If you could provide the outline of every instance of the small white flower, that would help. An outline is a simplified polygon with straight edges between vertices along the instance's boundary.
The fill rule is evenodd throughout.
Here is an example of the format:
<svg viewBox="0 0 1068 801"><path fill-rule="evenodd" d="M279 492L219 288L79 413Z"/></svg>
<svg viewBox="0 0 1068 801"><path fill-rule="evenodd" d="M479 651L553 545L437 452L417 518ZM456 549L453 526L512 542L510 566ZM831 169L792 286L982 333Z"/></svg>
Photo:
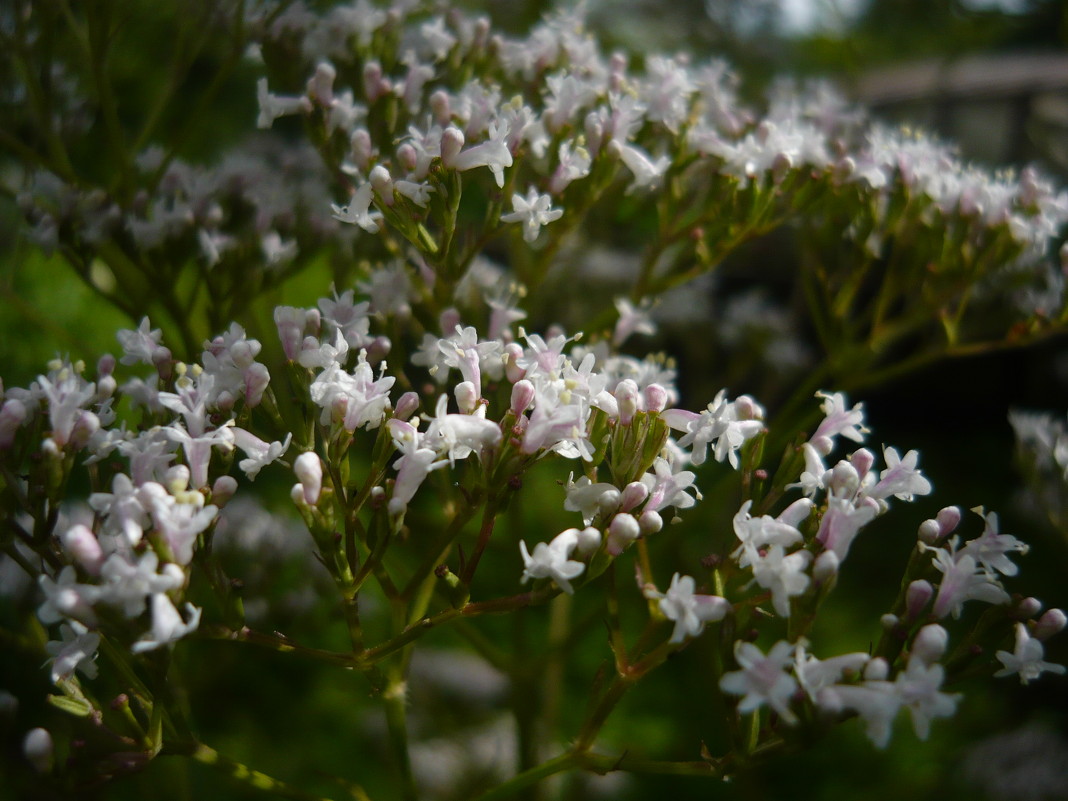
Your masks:
<svg viewBox="0 0 1068 801"><path fill-rule="evenodd" d="M667 592L662 595L654 591L646 593L648 597L659 598L658 606L663 615L676 623L669 642L680 643L687 637L697 637L703 630L706 622L713 622L722 620L730 609L730 605L723 597L695 594L695 580L690 576L682 576L675 572Z"/></svg>
<svg viewBox="0 0 1068 801"><path fill-rule="evenodd" d="M578 544L578 530L568 529L557 536L550 543L538 542L532 554L528 551L525 541L520 541L520 549L524 564L524 570L521 579L522 584L531 579L550 578L567 594L574 594L570 581L584 573L585 563L573 561L569 559Z"/></svg>
<svg viewBox="0 0 1068 801"><path fill-rule="evenodd" d="M356 191L347 206L340 206L331 204L332 216L341 222L358 225L369 233L377 233L379 229L378 220L382 219L381 212L370 210L373 194L371 183L364 183Z"/></svg>
<svg viewBox="0 0 1068 801"><path fill-rule="evenodd" d="M523 236L525 241L529 243L533 242L537 237L541 227L560 218L563 214L563 209L551 209L552 199L549 194L539 195L536 188L531 187L525 197L515 193L512 198L513 212L501 216L501 222L522 222L524 226Z"/></svg>
<svg viewBox="0 0 1068 801"><path fill-rule="evenodd" d="M1021 684L1027 684L1045 672L1063 674L1068 670L1064 665L1043 661L1044 647L1038 639L1031 637L1025 624L1021 622L1016 624L1016 635L1015 648L1013 653L1002 650L997 651L996 656L1004 667L995 673L995 677L1002 677L1012 675L1019 675Z"/></svg>
<svg viewBox="0 0 1068 801"><path fill-rule="evenodd" d="M778 713L785 723L792 724L798 720L788 705L790 700L797 688L797 680L786 672L786 668L793 660L794 646L785 641L778 641L766 655L754 644L738 641L735 646L735 658L742 670L725 673L721 679L720 686L723 691L731 694L744 696L738 706L738 711L744 713L752 711L766 704Z"/></svg>

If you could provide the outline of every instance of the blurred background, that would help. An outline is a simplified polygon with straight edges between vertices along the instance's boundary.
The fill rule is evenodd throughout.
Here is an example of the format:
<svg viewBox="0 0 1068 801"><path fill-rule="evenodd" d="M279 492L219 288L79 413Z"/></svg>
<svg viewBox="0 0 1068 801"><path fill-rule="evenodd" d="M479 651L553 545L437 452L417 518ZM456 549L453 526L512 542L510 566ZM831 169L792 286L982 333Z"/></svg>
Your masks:
<svg viewBox="0 0 1068 801"><path fill-rule="evenodd" d="M827 79L877 119L923 128L958 144L964 158L993 167L1036 165L1061 186L1068 186L1068 6L1059 0L704 0L587 1L588 21L606 51L690 53L696 61L715 54L735 66L741 95L758 107L778 80ZM903 720L888 752L874 751L854 722L831 732L817 749L784 757L725 786L693 779L610 777L602 781L574 781L563 790L568 798L854 799L1068 799L1068 686L1048 676L1032 686L984 680L958 688L967 695L955 719L935 723L929 742L917 742ZM1003 529L1032 543L1032 553L1020 560L1030 589L1050 606L1068 607L1068 532L1057 528L1036 504L1015 463L1009 409L1047 409L1063 419L1068 405L1068 349L1059 337L1034 347L944 363L850 399L864 401L877 441L922 451L922 465L941 502L998 509ZM229 753L329 793L338 791L321 777L343 765L348 776L372 770L382 722L358 704L358 721L337 719L355 690L352 678L269 654L243 654L207 643L190 643L182 660L190 698L206 741ZM29 237L16 199L21 187L19 114L27 99L10 54L0 53L0 372L7 386L26 385L57 352L90 361L115 348L114 331L137 323L99 300L56 255L47 255ZM197 52L158 129L162 138L179 137L182 159L210 165L254 127L256 66L237 63L222 38ZM827 649L864 649L866 633L856 626L885 610L897 587L887 586L906 557L914 532L873 528L856 545L832 606L843 611L818 634ZM508 728L495 713L508 689L498 673L447 656L455 640L433 640L416 669L435 692L413 702L446 721L456 705L484 705L484 726L469 736L473 751L507 750ZM287 543L301 536L283 519L245 520L245 533L232 531L234 570L279 606L272 620L294 615L329 639L338 634L332 608L313 592L293 599L287 571L316 570L305 548L284 556L285 565L246 565L265 537ZM125 113L134 118L150 107L167 77L155 69L156 53L167 46L175 17L202 5L134 0L111 72ZM700 701L686 720L664 716L680 697L698 698L704 679L692 659L666 678L654 678L619 711L629 730L606 729L606 741L636 739L649 749L714 737ZM18 709L0 693L0 736L9 783L0 778L0 798L40 797L17 753L26 724L42 711L48 675L0 638L0 691L18 688ZM200 766L162 759L122 781L78 792L84 798L252 798ZM548 3L503 1L463 4L493 17L494 27L519 35L539 20ZM62 121L83 137L76 155L90 174L109 169L97 150L99 123L89 109ZM420 746L427 781L456 771L465 758L444 742L427 741ZM329 284L329 272L310 270L286 288L286 304L310 306ZM705 357L684 339L657 343L679 356L681 375L701 373ZM0 575L0 617L17 614L18 578ZM789 243L772 240L747 254L752 259L789 261ZM560 679L579 692L599 663L594 655ZM212 126L186 129L182 119L207 95ZM1046 658L1068 663L1068 634L1051 642ZM3 4L0 23L8 31L27 4ZM712 397L700 383L685 388L691 409ZM730 390L760 392L759 378L740 374ZM914 511L917 522L937 510L920 501ZM471 675L484 693L470 697ZM476 760L464 770L491 770Z"/></svg>

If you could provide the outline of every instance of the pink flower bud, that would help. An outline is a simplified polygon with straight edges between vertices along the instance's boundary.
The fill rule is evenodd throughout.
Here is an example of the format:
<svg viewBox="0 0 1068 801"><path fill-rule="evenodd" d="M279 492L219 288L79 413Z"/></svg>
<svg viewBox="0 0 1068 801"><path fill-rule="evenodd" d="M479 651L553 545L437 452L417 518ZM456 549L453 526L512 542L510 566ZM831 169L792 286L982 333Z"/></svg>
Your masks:
<svg viewBox="0 0 1068 801"><path fill-rule="evenodd" d="M409 172L413 172L417 169L419 161L418 153L412 145L406 142L400 145L397 149L397 158L401 165Z"/></svg>
<svg viewBox="0 0 1068 801"><path fill-rule="evenodd" d="M640 515L639 520L639 525L641 534L647 536L659 532L663 527L663 519L657 510L647 510Z"/></svg>
<svg viewBox="0 0 1068 801"><path fill-rule="evenodd" d="M431 93L428 100L431 111L436 122L440 125L444 126L448 124L451 117L451 112L450 99L448 93L440 89Z"/></svg>
<svg viewBox="0 0 1068 801"><path fill-rule="evenodd" d="M606 490L598 497L597 502L598 507L601 514L606 516L614 514L620 508L621 498L621 493L614 488Z"/></svg>
<svg viewBox="0 0 1068 801"><path fill-rule="evenodd" d="M630 379L624 379L618 384L614 393L619 407L619 422L623 425L630 425L635 414L639 409L639 390L636 382Z"/></svg>
<svg viewBox="0 0 1068 801"><path fill-rule="evenodd" d="M394 202L393 182L389 172L383 165L377 165L370 170L369 180L374 190L380 197L386 206L392 206Z"/></svg>
<svg viewBox="0 0 1068 801"><path fill-rule="evenodd" d="M534 385L529 380L520 379L512 387L510 409L516 417L520 416L531 406L534 401L536 393Z"/></svg>
<svg viewBox="0 0 1068 801"><path fill-rule="evenodd" d="M649 488L641 482L636 481L628 484L623 490L620 503L620 507L621 511L628 512L637 507L647 499L649 494Z"/></svg>
<svg viewBox="0 0 1068 801"><path fill-rule="evenodd" d="M218 477L213 484L211 492L211 501L217 508L221 508L233 497L237 490L238 486L236 479L228 475Z"/></svg>
<svg viewBox="0 0 1068 801"><path fill-rule="evenodd" d="M647 411L658 413L665 409L669 401L669 393L663 386L654 383L647 386L644 391L645 407Z"/></svg>
<svg viewBox="0 0 1068 801"><path fill-rule="evenodd" d="M885 680L889 674L889 666L886 660L881 657L877 657L870 660L864 668L863 678L868 681L878 681Z"/></svg>
<svg viewBox="0 0 1068 801"><path fill-rule="evenodd" d="M916 580L910 583L906 591L906 619L913 620L917 619L934 595L934 588L927 580Z"/></svg>
<svg viewBox="0 0 1068 801"><path fill-rule="evenodd" d="M440 150L441 150L441 159L444 166L452 168L465 142L464 134L457 128L453 126L448 126L442 134Z"/></svg>
<svg viewBox="0 0 1068 801"><path fill-rule="evenodd" d="M938 661L945 652L948 645L948 632L941 626L937 624L930 624L925 626L917 633L912 646L912 655L922 660L925 664L930 665Z"/></svg>
<svg viewBox="0 0 1068 801"><path fill-rule="evenodd" d="M862 481L874 464L875 458L874 454L868 449L862 448L853 453L850 457L850 462L853 466Z"/></svg>
<svg viewBox="0 0 1068 801"><path fill-rule="evenodd" d="M523 356L523 348L517 343L512 342L505 346L503 354L503 359L505 367L505 374L508 380L513 383L518 382L524 378L526 370L517 364L517 359Z"/></svg>
<svg viewBox="0 0 1068 801"><path fill-rule="evenodd" d="M37 773L42 774L50 773L53 765L54 749L52 738L50 734L46 729L37 727L29 731L23 741L23 752L29 762Z"/></svg>
<svg viewBox="0 0 1068 801"><path fill-rule="evenodd" d="M98 377L111 376L116 366L116 358L111 354L105 354L98 359L97 368L97 373Z"/></svg>
<svg viewBox="0 0 1068 801"><path fill-rule="evenodd" d="M390 86L389 81L383 78L383 72L380 64L376 61L371 60L365 63L363 71L362 79L365 96L367 97L368 103L374 103L376 100L389 92Z"/></svg>
<svg viewBox="0 0 1068 801"><path fill-rule="evenodd" d="M309 451L298 456L294 463L294 472L303 488L303 499L308 505L313 506L318 502L322 485L322 466L318 455L313 452Z"/></svg>
<svg viewBox="0 0 1068 801"><path fill-rule="evenodd" d="M398 420L407 421L417 409L420 403L418 394L412 391L407 391L397 401L393 417Z"/></svg>
<svg viewBox="0 0 1068 801"><path fill-rule="evenodd" d="M587 556L597 550L600 545L602 537L600 531L594 527L588 527L578 532L577 537L576 554L580 556Z"/></svg>
<svg viewBox="0 0 1068 801"><path fill-rule="evenodd" d="M939 511L935 518L939 525L940 529L941 537L947 536L957 528L961 519L961 512L959 508L955 506L948 506Z"/></svg>
<svg viewBox="0 0 1068 801"><path fill-rule="evenodd" d="M813 565L813 577L816 582L822 584L835 578L838 573L840 565L840 560L836 553L832 550L826 550L817 557Z"/></svg>
<svg viewBox="0 0 1068 801"><path fill-rule="evenodd" d="M331 64L324 62L317 65L314 75L307 83L307 93L310 98L326 108L330 107L334 102L333 89L333 84L336 77L336 70Z"/></svg>
<svg viewBox="0 0 1068 801"><path fill-rule="evenodd" d="M1065 628L1068 618L1062 610L1054 608L1046 611L1038 621L1032 633L1033 637L1041 641L1045 641Z"/></svg>
<svg viewBox="0 0 1068 801"><path fill-rule="evenodd" d="M0 449L7 449L11 447L18 429L27 417L27 412L25 406L21 401L12 398L7 400L0 409Z"/></svg>
<svg viewBox="0 0 1068 801"><path fill-rule="evenodd" d="M454 307L450 307L443 310L439 316L439 324L441 327L441 331L447 335L451 335L461 323L461 316L459 311Z"/></svg>
<svg viewBox="0 0 1068 801"><path fill-rule="evenodd" d="M376 365L387 357L392 347L391 340L385 336L381 335L376 337L366 346L366 357L369 364Z"/></svg>
<svg viewBox="0 0 1068 801"><path fill-rule="evenodd" d="M353 132L350 138L350 150L353 163L363 172L367 171L374 151L372 141L369 132L363 128L359 128ZM407 147L412 150L414 156L414 149L408 144Z"/></svg>
<svg viewBox="0 0 1068 801"><path fill-rule="evenodd" d="M742 395L734 400L734 406L735 412L739 420L762 420L764 415L764 409L758 404L749 395Z"/></svg>
<svg viewBox="0 0 1068 801"><path fill-rule="evenodd" d="M919 541L928 545L935 545L941 538L941 529L936 519L929 519L922 522L918 528L917 536Z"/></svg>
<svg viewBox="0 0 1068 801"><path fill-rule="evenodd" d="M245 402L248 407L253 408L259 405L262 400L263 395L270 381L270 376L266 365L256 362L244 373L245 387Z"/></svg>
<svg viewBox="0 0 1068 801"><path fill-rule="evenodd" d="M1041 612L1043 605L1040 600L1034 597L1028 597L1021 600L1016 606L1015 613L1020 617L1026 619L1031 618L1037 615Z"/></svg>
<svg viewBox="0 0 1068 801"><path fill-rule="evenodd" d="M607 542L607 552L613 556L618 556L629 544L640 536L641 530L638 522L632 515L625 513L619 513L613 518L609 528Z"/></svg>
<svg viewBox="0 0 1068 801"><path fill-rule="evenodd" d="M89 528L84 525L78 524L67 530L61 537L62 545L80 565L89 573L94 576L99 575L100 568L104 560L102 549L98 539Z"/></svg>
<svg viewBox="0 0 1068 801"><path fill-rule="evenodd" d="M171 351L163 345L154 350L151 357L160 379L166 383L170 380L173 374L173 363Z"/></svg>
<svg viewBox="0 0 1068 801"><path fill-rule="evenodd" d="M469 381L463 381L456 385L454 389L454 394L460 412L464 414L472 414L479 405L480 393L473 383Z"/></svg>

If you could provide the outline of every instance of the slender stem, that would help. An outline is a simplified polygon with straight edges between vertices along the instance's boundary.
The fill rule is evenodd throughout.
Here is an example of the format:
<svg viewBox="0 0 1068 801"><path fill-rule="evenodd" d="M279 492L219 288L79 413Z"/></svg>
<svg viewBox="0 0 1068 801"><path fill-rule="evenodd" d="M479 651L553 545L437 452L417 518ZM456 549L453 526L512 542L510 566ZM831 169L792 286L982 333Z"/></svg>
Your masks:
<svg viewBox="0 0 1068 801"><path fill-rule="evenodd" d="M196 762L224 772L233 779L252 789L297 801L330 801L326 798L312 793L306 792L225 756L203 743L193 742L187 744L168 747L166 753L187 756ZM350 785L346 788L357 801L371 801L366 793L358 786Z"/></svg>
<svg viewBox="0 0 1068 801"><path fill-rule="evenodd" d="M512 798L521 790L535 784L543 779L558 773L576 768L581 764L582 756L574 751L567 751L539 765L525 771L485 793L477 797L476 801L501 801L505 799Z"/></svg>

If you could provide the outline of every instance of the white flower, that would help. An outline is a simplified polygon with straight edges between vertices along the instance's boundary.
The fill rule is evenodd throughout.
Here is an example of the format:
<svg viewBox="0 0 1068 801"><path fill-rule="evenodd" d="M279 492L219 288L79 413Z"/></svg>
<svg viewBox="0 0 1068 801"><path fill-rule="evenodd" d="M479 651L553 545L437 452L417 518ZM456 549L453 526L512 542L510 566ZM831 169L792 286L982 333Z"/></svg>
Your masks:
<svg viewBox="0 0 1068 801"><path fill-rule="evenodd" d="M560 218L563 214L563 209L551 209L552 199L549 194L539 195L536 188L532 187L528 191L526 198L518 194L514 194L512 198L513 212L502 215L500 219L504 222L522 222L524 226L523 236L525 241L529 243L533 242L537 237L541 227Z"/></svg>
<svg viewBox="0 0 1068 801"><path fill-rule="evenodd" d="M163 593L154 593L151 600L152 629L130 647L135 654L158 648L175 642L196 629L199 625L201 610L188 603L185 606L189 621L185 622L167 595Z"/></svg>
<svg viewBox="0 0 1068 801"><path fill-rule="evenodd" d="M960 695L941 693L940 688L944 678L944 668L939 664L928 665L921 659L913 655L909 660L905 671L897 676L894 689L903 703L910 711L915 733L922 741L928 737L931 719L941 717L948 717L954 714Z"/></svg>
<svg viewBox="0 0 1068 801"><path fill-rule="evenodd" d="M668 590L662 595L654 591L646 593L647 597L659 598L658 606L663 615L676 623L669 642L676 643L682 642L687 636L696 638L703 630L705 623L721 620L730 609L730 605L723 597L695 594L695 580L690 576L682 576L675 572Z"/></svg>
<svg viewBox="0 0 1068 801"><path fill-rule="evenodd" d="M340 206L331 204L332 216L341 222L358 225L369 233L377 233L379 229L377 221L383 218L381 212L370 210L373 194L371 183L367 182L358 187L348 206Z"/></svg>
<svg viewBox="0 0 1068 801"><path fill-rule="evenodd" d="M247 431L236 427L232 429L236 446L245 452L249 458L240 461L239 468L244 471L250 480L254 480L262 468L278 459L288 448L293 435L290 431L283 442L276 441L269 444Z"/></svg>
<svg viewBox="0 0 1068 801"><path fill-rule="evenodd" d="M1016 628L1015 650L1011 653L1003 650L997 651L996 656L1004 667L995 673L995 677L1002 677L1012 675L1019 675L1021 684L1027 684L1038 677L1044 672L1063 674L1068 670L1064 665L1047 662L1042 659L1044 655L1044 647L1038 639L1031 637L1025 624L1018 621Z"/></svg>
<svg viewBox="0 0 1068 801"><path fill-rule="evenodd" d="M142 318L137 330L121 330L116 333L116 336L125 353L119 362L125 365L130 365L141 363L151 366L154 364L154 355L161 346L161 328L151 329L148 316Z"/></svg>
<svg viewBox="0 0 1068 801"><path fill-rule="evenodd" d="M810 577L804 572L813 558L809 551L801 550L787 555L780 544L772 544L758 551L751 545L745 545L743 554L739 559L739 563L749 566L752 570L756 582L762 587L771 591L773 605L777 613L783 617L790 617L790 598L803 594L810 584Z"/></svg>
<svg viewBox="0 0 1068 801"><path fill-rule="evenodd" d="M915 495L928 495L932 489L930 482L921 475L917 467L918 452L914 450L908 451L903 458L899 456L897 450L891 447L884 447L884 456L888 468L881 472L879 482L866 493L870 498L883 499L891 495L905 501L911 501Z"/></svg>
<svg viewBox="0 0 1068 801"><path fill-rule="evenodd" d="M1004 588L982 569L971 555L953 552L942 548L934 548L934 567L944 574L933 607L933 614L940 619L951 613L955 619L959 617L964 603L968 600L980 600L994 604L1007 604L1012 600Z"/></svg>
<svg viewBox="0 0 1068 801"><path fill-rule="evenodd" d="M778 641L766 656L755 644L739 641L735 645L735 658L742 670L725 673L721 679L720 686L723 691L731 694L744 696L738 707L739 712L746 713L754 710L765 704L774 709L787 724L794 724L797 718L787 705L797 688L797 681L784 670L793 658L794 646L785 641Z"/></svg>
<svg viewBox="0 0 1068 801"><path fill-rule="evenodd" d="M574 594L570 581L584 573L585 563L573 561L569 559L578 544L578 533L576 529L569 529L556 536L550 543L541 542L536 544L533 554L528 551L525 541L520 541L520 549L524 564L524 570L521 579L522 584L531 579L550 578L567 594Z"/></svg>
<svg viewBox="0 0 1068 801"><path fill-rule="evenodd" d="M88 629L83 625L73 620L61 626L61 641L51 641L45 644L46 650L52 657L52 665L51 678L54 683L71 678L77 668L88 678L95 678L98 671L95 662L101 635Z"/></svg>
<svg viewBox="0 0 1068 801"><path fill-rule="evenodd" d="M1026 555L1030 546L1011 535L998 533L998 517L995 512L985 513L982 507L976 507L973 511L985 518L985 529L981 536L965 543L964 547L959 551L958 556L966 554L972 556L991 574L996 571L1008 576L1015 576L1018 572L1018 567L1008 558L1008 554L1015 551Z"/></svg>

